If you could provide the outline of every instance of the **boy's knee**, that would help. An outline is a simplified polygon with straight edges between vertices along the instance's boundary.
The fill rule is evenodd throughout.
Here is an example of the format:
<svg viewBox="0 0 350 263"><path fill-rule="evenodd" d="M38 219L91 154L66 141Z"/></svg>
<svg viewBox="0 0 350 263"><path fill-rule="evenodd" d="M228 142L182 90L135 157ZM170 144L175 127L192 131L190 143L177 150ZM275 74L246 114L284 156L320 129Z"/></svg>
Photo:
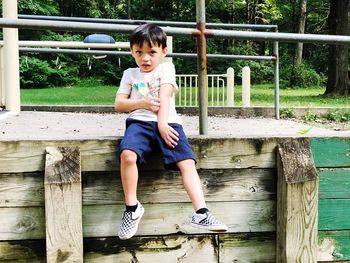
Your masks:
<svg viewBox="0 0 350 263"><path fill-rule="evenodd" d="M136 163L137 159L137 154L134 152L130 150L124 150L121 152L120 159L121 157L121 162L126 163L132 164Z"/></svg>

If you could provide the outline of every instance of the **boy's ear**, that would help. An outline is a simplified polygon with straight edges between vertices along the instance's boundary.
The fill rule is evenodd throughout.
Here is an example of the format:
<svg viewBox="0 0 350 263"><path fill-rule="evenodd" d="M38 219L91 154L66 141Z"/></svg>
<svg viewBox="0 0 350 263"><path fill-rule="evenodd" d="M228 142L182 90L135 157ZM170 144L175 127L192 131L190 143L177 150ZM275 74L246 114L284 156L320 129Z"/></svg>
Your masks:
<svg viewBox="0 0 350 263"><path fill-rule="evenodd" d="M163 49L163 56L166 56L168 53L168 48L166 47L164 48Z"/></svg>

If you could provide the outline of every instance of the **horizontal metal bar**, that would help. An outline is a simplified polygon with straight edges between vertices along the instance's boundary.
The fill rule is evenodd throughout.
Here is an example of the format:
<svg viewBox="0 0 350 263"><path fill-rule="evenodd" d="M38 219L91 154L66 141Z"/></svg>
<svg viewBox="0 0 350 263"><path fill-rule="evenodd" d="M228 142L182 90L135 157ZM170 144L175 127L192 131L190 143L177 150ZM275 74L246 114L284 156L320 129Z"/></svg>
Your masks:
<svg viewBox="0 0 350 263"><path fill-rule="evenodd" d="M50 53L59 54L57 53L66 54L75 54L98 55L102 55L123 56L130 55L130 51L112 51L100 50L66 49L44 48L32 48L20 47L19 50L22 53ZM255 56L235 55L211 54L207 54L208 58L224 59L241 60L275 60L275 57L271 56ZM193 53L169 53L166 57L176 57L193 58L197 58L197 54Z"/></svg>
<svg viewBox="0 0 350 263"><path fill-rule="evenodd" d="M243 31L227 30L217 30L209 29L204 32L209 37L220 37L237 39L248 40L273 41L288 42L303 42L310 43L315 42L333 44L350 44L350 36L338 35L327 35L305 34L287 33ZM133 25L110 24L98 23L67 22L59 21L30 20L24 19L8 19L0 18L0 27L21 28L42 29L46 29L72 31L83 31L106 32L112 32L129 33L137 26ZM165 32L171 35L191 35L196 36L200 35L200 31L196 29L173 27L164 27Z"/></svg>
<svg viewBox="0 0 350 263"><path fill-rule="evenodd" d="M192 27L196 27L196 22L176 21L165 21L143 20L119 19L94 18L78 17L51 16L30 15L19 14L17 18L26 19L48 20L63 21L90 22L93 23L106 23L129 24L133 24L152 23L156 24L160 26L164 25L165 26L177 26L184 27L188 26ZM229 24L221 23L206 23L206 27L211 28L215 27L230 28L254 29L257 30L267 30L276 29L278 25L267 25L245 24L233 24L227 23Z"/></svg>
<svg viewBox="0 0 350 263"><path fill-rule="evenodd" d="M339 44L350 44L350 36L340 35L332 35L310 34L284 33L270 32L237 31L233 30L214 30L210 29L205 31L206 37L219 37L236 39L245 40L270 41L287 42L293 42L316 43Z"/></svg>
<svg viewBox="0 0 350 263"><path fill-rule="evenodd" d="M20 40L18 43L20 47L49 47L54 48L52 47L59 48L86 48L107 49L112 49L125 48L129 49L131 47L130 46L129 42L119 42L107 44L103 43L87 43L75 41L27 41ZM0 47L3 46L3 41L0 41Z"/></svg>
<svg viewBox="0 0 350 263"><path fill-rule="evenodd" d="M137 27L136 25L111 24L101 23L72 22L41 20L15 19L0 18L0 27L11 28L36 29L42 30L46 29L64 31L94 32L110 32L129 33ZM168 35L200 35L200 31L196 29L187 28L171 27L164 27L162 28Z"/></svg>

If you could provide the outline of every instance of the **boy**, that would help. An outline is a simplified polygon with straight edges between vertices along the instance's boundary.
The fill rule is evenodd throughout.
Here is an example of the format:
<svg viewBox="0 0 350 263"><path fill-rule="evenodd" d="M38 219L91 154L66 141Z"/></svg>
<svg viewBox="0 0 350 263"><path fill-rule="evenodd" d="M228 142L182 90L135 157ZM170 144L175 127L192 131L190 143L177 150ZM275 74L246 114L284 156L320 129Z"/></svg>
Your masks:
<svg viewBox="0 0 350 263"><path fill-rule="evenodd" d="M167 55L166 34L161 28L153 24L145 24L135 28L130 37L130 43L131 53L138 67L125 70L116 96L115 107L116 112L131 112L126 122L126 130L120 145L120 171L126 206L118 235L120 239L127 239L136 234L139 222L145 210L137 198L137 188L138 174L137 163L145 163L145 155L156 149L161 152L165 168L169 169L180 170L184 187L191 201L195 211L191 221L192 226L213 231L227 231L227 226L216 219L207 209L198 174L195 165L195 158L181 125L181 118L176 114L174 93L178 88L175 79L175 69L172 63L161 63L161 59Z"/></svg>

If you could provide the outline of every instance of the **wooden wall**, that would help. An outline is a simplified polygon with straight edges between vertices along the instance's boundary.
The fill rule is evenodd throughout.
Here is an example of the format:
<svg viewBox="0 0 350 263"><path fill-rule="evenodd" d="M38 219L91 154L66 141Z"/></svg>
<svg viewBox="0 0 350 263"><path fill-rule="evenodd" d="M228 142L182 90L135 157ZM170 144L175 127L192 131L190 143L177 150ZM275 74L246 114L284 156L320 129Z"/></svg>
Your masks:
<svg viewBox="0 0 350 263"><path fill-rule="evenodd" d="M141 222L137 236L129 240L121 241L116 236L123 208L123 199L116 155L117 141L113 139L105 140L43 141L0 141L0 261L14 261L41 262L45 261L44 169L46 146L80 146L82 166L84 261L89 262L275 262L276 186L276 146L284 138L260 139L246 139L194 137L189 139L198 158L199 173L203 183L205 195L209 208L223 221L229 225L229 231L224 234L216 234L192 228L189 224L190 217L193 211L188 198L182 186L178 173L163 170L157 158L153 158L149 166L141 168L139 187L139 198L145 207L145 215ZM350 139L312 139L311 143L316 165L319 171L320 192L319 209L319 261L350 260L350 230L348 217L350 213L349 160ZM329 160L331 155L335 160Z"/></svg>

